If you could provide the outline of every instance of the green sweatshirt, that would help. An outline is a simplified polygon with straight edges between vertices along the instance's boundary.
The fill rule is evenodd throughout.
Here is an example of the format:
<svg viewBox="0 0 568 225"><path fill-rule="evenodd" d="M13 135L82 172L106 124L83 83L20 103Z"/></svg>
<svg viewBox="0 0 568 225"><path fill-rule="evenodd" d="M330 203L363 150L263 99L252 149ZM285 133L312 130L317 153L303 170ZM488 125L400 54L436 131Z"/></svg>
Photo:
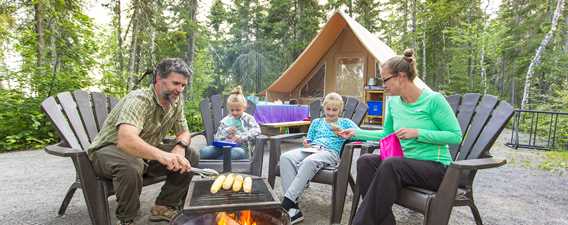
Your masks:
<svg viewBox="0 0 568 225"><path fill-rule="evenodd" d="M453 111L443 95L429 90L423 89L418 99L415 103L405 103L400 96L395 96L391 97L387 106L387 114L384 123L384 128L382 131L356 130L355 135L352 139L363 140L379 140L402 128L418 129L418 137L414 139L410 139L400 140L404 153L404 157L414 159L436 161L448 166L452 161L448 148L448 144L458 144L462 141L461 129Z"/></svg>

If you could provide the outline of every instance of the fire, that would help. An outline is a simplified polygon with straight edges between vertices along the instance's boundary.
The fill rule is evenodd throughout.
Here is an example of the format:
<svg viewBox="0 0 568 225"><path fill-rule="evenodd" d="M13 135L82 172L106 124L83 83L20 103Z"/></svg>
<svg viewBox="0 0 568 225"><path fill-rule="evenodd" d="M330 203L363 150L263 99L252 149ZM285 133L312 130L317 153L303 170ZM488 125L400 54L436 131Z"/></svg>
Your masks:
<svg viewBox="0 0 568 225"><path fill-rule="evenodd" d="M257 225L256 221L254 221L254 219L250 210L244 210L237 213L233 213L219 212L216 217L217 225ZM238 218L237 216L238 213Z"/></svg>

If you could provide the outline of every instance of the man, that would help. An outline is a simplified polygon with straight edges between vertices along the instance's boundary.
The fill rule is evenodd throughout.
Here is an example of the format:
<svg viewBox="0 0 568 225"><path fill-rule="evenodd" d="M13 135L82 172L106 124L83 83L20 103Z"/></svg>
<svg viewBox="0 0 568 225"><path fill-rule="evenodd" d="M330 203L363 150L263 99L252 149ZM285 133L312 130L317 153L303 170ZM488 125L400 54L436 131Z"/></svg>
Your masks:
<svg viewBox="0 0 568 225"><path fill-rule="evenodd" d="M88 149L89 156L98 175L112 179L118 203L115 216L119 219L119 225L132 225L140 206L139 198L142 188L142 175L150 173L154 175L167 175L166 181L151 210L150 221L169 221L177 214L177 209L183 205L191 177L189 173L192 165L197 165L199 158L198 151L189 148L190 140L190 135L184 114L182 93L190 80L192 73L185 63L180 59L165 59L157 65L155 72L155 83L149 88L132 91L118 103L110 113L98 135ZM176 143L173 149L160 149L162 139L171 131L175 132L176 138Z"/></svg>

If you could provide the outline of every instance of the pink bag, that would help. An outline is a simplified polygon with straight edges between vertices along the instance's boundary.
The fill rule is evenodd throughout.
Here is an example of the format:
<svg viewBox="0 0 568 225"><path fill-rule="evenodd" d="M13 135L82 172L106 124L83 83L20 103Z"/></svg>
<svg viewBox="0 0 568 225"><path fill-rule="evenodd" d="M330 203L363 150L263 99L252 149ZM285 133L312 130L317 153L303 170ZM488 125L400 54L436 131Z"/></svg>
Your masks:
<svg viewBox="0 0 568 225"><path fill-rule="evenodd" d="M381 160L385 160L391 157L395 157L402 158L404 155L400 142L397 136L394 133L380 140L380 158Z"/></svg>

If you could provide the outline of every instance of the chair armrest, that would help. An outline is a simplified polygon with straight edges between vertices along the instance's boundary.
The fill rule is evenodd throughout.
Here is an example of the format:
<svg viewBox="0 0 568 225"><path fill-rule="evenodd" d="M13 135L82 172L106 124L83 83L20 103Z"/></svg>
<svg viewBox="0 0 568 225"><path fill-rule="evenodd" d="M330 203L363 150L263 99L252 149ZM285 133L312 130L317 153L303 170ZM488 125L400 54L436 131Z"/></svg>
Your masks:
<svg viewBox="0 0 568 225"><path fill-rule="evenodd" d="M254 147L252 154L251 174L258 176L262 176L262 169L264 158L265 146L267 142L269 139L267 136L263 135L258 135L253 139L255 144Z"/></svg>
<svg viewBox="0 0 568 225"><path fill-rule="evenodd" d="M340 169L340 170L345 167L347 167L346 171L349 171L351 166L353 153L354 149L362 146L361 144L357 143L348 143L343 146L342 152L340 157L341 159L338 169Z"/></svg>
<svg viewBox="0 0 568 225"><path fill-rule="evenodd" d="M163 145L168 145L175 144L176 142L176 137L174 136L167 136L163 138L162 141L165 144ZM201 135L205 135L205 131L200 131L198 132L194 132L190 133L190 138Z"/></svg>
<svg viewBox="0 0 568 225"><path fill-rule="evenodd" d="M167 136L162 139L162 143L165 145L172 145L176 143L176 137L174 136Z"/></svg>
<svg viewBox="0 0 568 225"><path fill-rule="evenodd" d="M256 141L258 140L265 141L266 141L270 139L271 138L267 136L262 134L260 134L256 136L252 139Z"/></svg>
<svg viewBox="0 0 568 225"><path fill-rule="evenodd" d="M298 138L306 136L306 133L294 133L290 134L284 134L272 136L269 138L272 140L278 140L291 139Z"/></svg>
<svg viewBox="0 0 568 225"><path fill-rule="evenodd" d="M67 157L76 156L82 154L86 154L86 152L82 150L70 148L68 147L63 147L59 145L60 143L59 144L49 145L44 148L44 152L45 151L49 154L63 157Z"/></svg>
<svg viewBox="0 0 568 225"><path fill-rule="evenodd" d="M201 135L205 136L205 130L201 130L203 131L195 132L190 133L190 138L191 138Z"/></svg>
<svg viewBox="0 0 568 225"><path fill-rule="evenodd" d="M484 169L500 167L508 162L504 159L496 158L481 158L483 159L478 159L462 160L453 162L450 167L456 168L462 170L471 170Z"/></svg>

